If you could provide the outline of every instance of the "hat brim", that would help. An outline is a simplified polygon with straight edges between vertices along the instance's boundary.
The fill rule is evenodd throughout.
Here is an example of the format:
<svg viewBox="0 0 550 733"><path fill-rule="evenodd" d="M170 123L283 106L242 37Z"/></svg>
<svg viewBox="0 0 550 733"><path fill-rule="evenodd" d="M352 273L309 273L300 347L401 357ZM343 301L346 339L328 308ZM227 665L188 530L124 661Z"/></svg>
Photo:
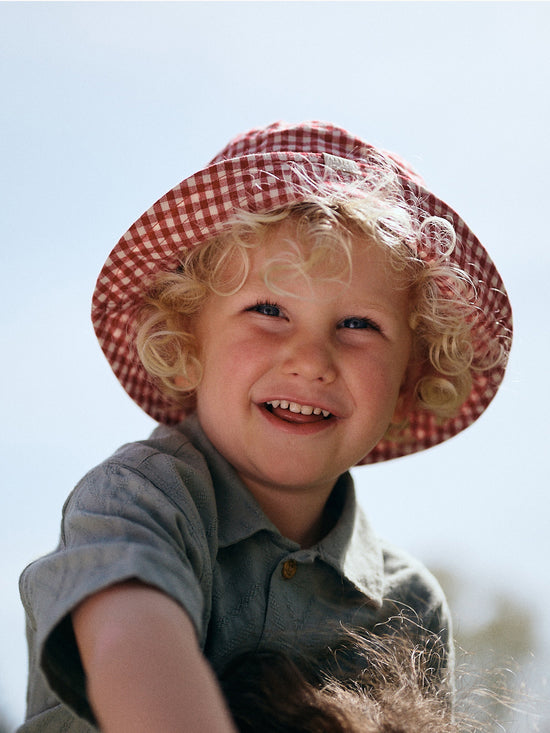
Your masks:
<svg viewBox="0 0 550 733"><path fill-rule="evenodd" d="M304 174L317 177L326 166L326 157L321 153L274 152L240 157L215 163L181 182L162 197L133 224L114 247L98 278L92 304L92 320L99 343L115 374L128 394L148 414L159 423L176 424L185 418L186 410L167 400L141 364L133 344L133 324L143 299L144 287L158 272L177 269L183 250L202 244L227 229L236 211L267 212L294 204L304 199L301 183ZM512 318L510 304L501 278L486 250L471 230L452 208L420 185L400 174L405 197L413 200L421 218L435 216L444 218L453 225L457 239L451 258L476 284L478 317L473 338L481 344L500 342L506 348L512 336ZM456 416L442 422L423 409L410 413L408 428L399 440L382 439L360 464L374 463L421 451L447 440L471 425L485 410L495 395L504 376L505 364L501 363L490 371L474 372L471 392ZM369 165L358 160L351 171L344 168L331 172L349 185L354 179L368 174Z"/></svg>

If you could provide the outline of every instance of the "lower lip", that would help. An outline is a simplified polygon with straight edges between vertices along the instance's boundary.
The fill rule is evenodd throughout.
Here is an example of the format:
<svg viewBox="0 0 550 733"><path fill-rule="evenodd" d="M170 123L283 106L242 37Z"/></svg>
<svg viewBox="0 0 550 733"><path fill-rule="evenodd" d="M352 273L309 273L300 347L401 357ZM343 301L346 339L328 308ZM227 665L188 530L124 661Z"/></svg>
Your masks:
<svg viewBox="0 0 550 733"><path fill-rule="evenodd" d="M336 418L332 417L312 422L290 422L280 418L273 414L262 405L257 405L257 407L263 417L273 426L279 430L288 434L305 436L317 434L323 432L332 428L336 422Z"/></svg>

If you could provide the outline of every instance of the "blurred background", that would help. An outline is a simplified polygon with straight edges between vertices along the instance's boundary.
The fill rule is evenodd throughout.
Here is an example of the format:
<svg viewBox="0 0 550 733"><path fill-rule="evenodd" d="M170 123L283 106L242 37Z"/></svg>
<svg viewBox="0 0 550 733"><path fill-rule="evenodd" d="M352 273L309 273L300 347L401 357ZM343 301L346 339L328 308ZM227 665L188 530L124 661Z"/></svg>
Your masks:
<svg viewBox="0 0 550 733"><path fill-rule="evenodd" d="M547 178L549 165L550 5L546 2L50 2L0 3L1 187L0 203L2 376L1 503L0 707L8 731L23 718L26 676L24 620L16 583L23 566L56 545L62 502L81 475L124 442L145 437L154 426L119 387L95 341L88 315L95 279L112 246L129 225L165 191L201 167L237 133L275 120L327 119L409 160L423 175L429 187L461 214L488 248L507 285L514 309L516 334L508 373L499 395L478 423L446 444L413 457L355 470L359 496L378 532L421 558L441 579L451 599L459 644L476 653L469 660L479 668L507 667L506 684L519 692L518 712L500 709L495 713L508 731L550 730L547 677L550 666L550 532L547 464L549 337L549 256Z"/></svg>

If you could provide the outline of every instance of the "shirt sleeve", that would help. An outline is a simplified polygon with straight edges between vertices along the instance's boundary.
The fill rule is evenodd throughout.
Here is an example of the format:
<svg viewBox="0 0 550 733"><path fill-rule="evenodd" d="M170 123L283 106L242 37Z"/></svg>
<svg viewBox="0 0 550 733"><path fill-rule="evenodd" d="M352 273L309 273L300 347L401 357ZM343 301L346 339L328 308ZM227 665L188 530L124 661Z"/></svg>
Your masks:
<svg viewBox="0 0 550 733"><path fill-rule="evenodd" d="M209 550L200 515L182 483L168 494L141 471L115 463L105 463L90 473L75 490L64 507L60 544L56 551L30 565L22 576L21 590L30 632L34 637L36 659L50 687L58 698L78 715L93 722L93 715L86 697L84 674L72 628L71 611L86 598L109 586L130 579L136 579L155 587L175 599L187 612L201 637L205 610L205 585L208 581Z"/></svg>

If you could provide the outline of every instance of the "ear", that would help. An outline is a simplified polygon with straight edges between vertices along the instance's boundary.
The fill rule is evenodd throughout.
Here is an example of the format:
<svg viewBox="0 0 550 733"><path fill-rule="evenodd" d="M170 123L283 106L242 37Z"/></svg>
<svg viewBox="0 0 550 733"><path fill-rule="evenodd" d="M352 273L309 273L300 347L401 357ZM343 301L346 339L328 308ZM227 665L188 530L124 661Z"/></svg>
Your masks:
<svg viewBox="0 0 550 733"><path fill-rule="evenodd" d="M176 375L174 379L174 383L177 388L183 390L187 390L192 389L192 384L191 380L187 377L182 375Z"/></svg>
<svg viewBox="0 0 550 733"><path fill-rule="evenodd" d="M202 367L200 362L195 356L190 353L188 353L183 366L185 373L177 374L174 378L174 386L183 391L194 392L196 389L202 377Z"/></svg>
<svg viewBox="0 0 550 733"><path fill-rule="evenodd" d="M408 416L415 406L416 400L416 386L422 375L423 371L420 362L416 360L411 360L406 370L400 390L398 398L392 418L392 424L397 425L401 424L407 421Z"/></svg>

